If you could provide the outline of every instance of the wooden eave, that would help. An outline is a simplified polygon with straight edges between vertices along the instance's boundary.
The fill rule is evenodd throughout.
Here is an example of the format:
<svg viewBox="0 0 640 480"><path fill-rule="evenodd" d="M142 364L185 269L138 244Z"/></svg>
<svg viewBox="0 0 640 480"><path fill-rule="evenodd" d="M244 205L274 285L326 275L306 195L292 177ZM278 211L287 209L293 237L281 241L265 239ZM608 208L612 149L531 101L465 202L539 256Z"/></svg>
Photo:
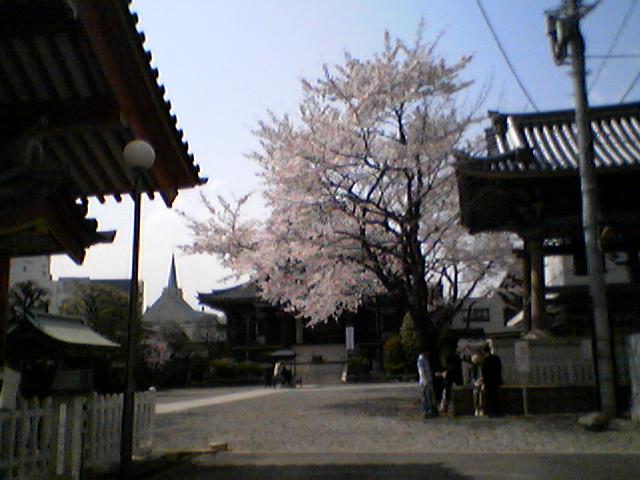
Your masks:
<svg viewBox="0 0 640 480"><path fill-rule="evenodd" d="M143 49L144 37L136 28L137 16L129 11L128 0L79 0L77 5L81 23L120 108L123 120L131 130L133 137L145 139L153 145L156 151L156 161L151 173L166 204L170 206L175 198L179 189L197 186L207 181L198 176L199 168L193 164L193 156L188 153L188 144L182 141L183 132L176 127L177 117L171 113L171 104L163 99L164 89L157 84L158 70L150 68L151 54Z"/></svg>
<svg viewBox="0 0 640 480"><path fill-rule="evenodd" d="M581 229L579 176L577 170L494 170L489 167L493 162L493 158L479 159L460 156L456 168L461 216L461 223L473 233L485 231L507 231L519 234L524 238L548 238L578 235ZM637 194L637 185L640 180L640 166L597 168L600 187L603 225L613 225L628 232L637 231L640 226L640 198ZM503 155L495 162L501 165L507 164ZM517 165L518 161L514 158L512 164Z"/></svg>
<svg viewBox="0 0 640 480"><path fill-rule="evenodd" d="M256 283L251 280L242 284L229 288L214 290L208 293L197 293L199 304L204 304L213 308L226 308L242 306L263 305L268 305L268 303L261 299L259 294L260 290Z"/></svg>
<svg viewBox="0 0 640 480"><path fill-rule="evenodd" d="M107 195L117 199L133 190L132 175L122 158L123 146L133 138L142 138L153 144L157 157L155 165L143 178L143 190L151 196L158 192L169 207L180 189L203 184L181 131L176 128L176 116L172 115L170 103L164 100L164 88L157 83L158 72L150 67L151 55L143 48L144 36L136 30L137 17L129 11L129 1L118 0L1 0L0 5L0 48L3 52L3 59L0 63L0 154L13 143L33 139L41 141L47 161L63 166L69 177L69 187L76 198L96 197L102 202Z"/></svg>
<svg viewBox="0 0 640 480"><path fill-rule="evenodd" d="M85 249L98 243L112 243L116 232L97 232L97 221L85 218L86 210L83 205L76 204L68 197L51 190L44 190L9 202L2 202L0 209L0 256L13 257L67 253L76 263L81 264L85 255Z"/></svg>

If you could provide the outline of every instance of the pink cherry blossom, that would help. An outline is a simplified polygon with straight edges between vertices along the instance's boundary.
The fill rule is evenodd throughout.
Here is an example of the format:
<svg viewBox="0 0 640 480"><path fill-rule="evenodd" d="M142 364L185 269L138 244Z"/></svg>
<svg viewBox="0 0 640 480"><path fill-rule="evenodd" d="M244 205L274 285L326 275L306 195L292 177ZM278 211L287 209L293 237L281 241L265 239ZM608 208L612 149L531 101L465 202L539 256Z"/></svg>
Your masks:
<svg viewBox="0 0 640 480"><path fill-rule="evenodd" d="M345 310L355 310L363 299L384 291L399 292L417 321L429 323L429 311L437 301L456 305L487 277L495 272L500 261L509 257L509 242L503 237L470 237L458 223L458 201L452 151L464 146L466 131L474 122L473 109L468 114L458 100L470 83L459 77L471 58L466 56L451 65L435 55L435 45L428 45L420 36L413 46L386 36L383 50L370 59L358 59L346 54L343 64L325 70L317 81L302 81L303 95L297 118L270 116L254 130L262 149L249 155L259 166L270 216L262 221L241 216L245 196L233 205L220 197L215 206L205 199L211 215L207 221L189 220L194 238L187 251L216 254L224 265L240 275L251 274L260 284L263 297L301 315L312 323L338 316ZM442 289L443 297L432 294Z"/></svg>

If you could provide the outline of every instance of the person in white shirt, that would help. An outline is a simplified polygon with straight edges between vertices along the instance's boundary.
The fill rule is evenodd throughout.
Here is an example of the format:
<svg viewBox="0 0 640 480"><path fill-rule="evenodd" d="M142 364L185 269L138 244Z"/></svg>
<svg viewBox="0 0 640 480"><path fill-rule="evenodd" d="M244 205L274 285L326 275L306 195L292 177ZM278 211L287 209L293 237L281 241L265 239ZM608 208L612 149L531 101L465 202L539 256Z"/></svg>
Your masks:
<svg viewBox="0 0 640 480"><path fill-rule="evenodd" d="M282 362L280 361L279 361L275 363L273 373L273 383L274 387L279 387L282 383L282 371L284 366Z"/></svg>
<svg viewBox="0 0 640 480"><path fill-rule="evenodd" d="M419 377L419 383L422 388L422 395L421 406L422 412L425 418L433 416L437 416L437 411L435 403L435 398L433 388L433 377L430 366L427 349L418 356L417 362L417 366Z"/></svg>

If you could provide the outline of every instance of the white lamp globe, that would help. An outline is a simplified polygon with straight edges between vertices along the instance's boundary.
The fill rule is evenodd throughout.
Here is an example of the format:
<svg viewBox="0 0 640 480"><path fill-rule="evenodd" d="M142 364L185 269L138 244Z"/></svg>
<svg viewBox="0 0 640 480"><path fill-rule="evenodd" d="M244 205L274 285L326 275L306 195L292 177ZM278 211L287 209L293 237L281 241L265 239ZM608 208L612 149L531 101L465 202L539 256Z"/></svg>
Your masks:
<svg viewBox="0 0 640 480"><path fill-rule="evenodd" d="M137 139L129 142L125 147L123 153L126 164L131 168L149 169L153 164L155 160L155 152L152 146L147 141Z"/></svg>

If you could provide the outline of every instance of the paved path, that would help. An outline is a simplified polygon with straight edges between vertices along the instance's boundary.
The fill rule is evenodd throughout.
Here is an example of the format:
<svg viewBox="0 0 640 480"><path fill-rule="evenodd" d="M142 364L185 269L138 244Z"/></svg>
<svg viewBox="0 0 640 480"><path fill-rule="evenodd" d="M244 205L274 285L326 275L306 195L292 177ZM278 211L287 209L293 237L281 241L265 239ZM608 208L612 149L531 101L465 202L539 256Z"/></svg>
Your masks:
<svg viewBox="0 0 640 480"><path fill-rule="evenodd" d="M242 400L257 398L273 394L289 392L289 389L274 389L254 388L249 387L240 391L234 391L237 389L205 389L171 390L159 394L156 409L156 414L163 414L172 413ZM305 393L317 391L325 392L334 391L363 390L361 385L342 385L328 386L308 385L297 389ZM414 388L414 384L377 384L368 386L368 390L407 388Z"/></svg>
<svg viewBox="0 0 640 480"><path fill-rule="evenodd" d="M615 419L609 432L591 433L576 425L577 415L554 415L498 418L472 417L421 419L419 404L420 389L416 384L381 384L376 385L314 386L298 389L233 388L183 390L158 393L158 409L164 413L156 418L155 453L207 448L210 443L226 442L229 446L229 452L196 456L192 463L156 473L155 480L215 479L344 479L420 478L457 480L476 479L621 479L640 479L640 424L627 420Z"/></svg>
<svg viewBox="0 0 640 480"><path fill-rule="evenodd" d="M156 413L161 414L174 413L199 408L233 402L237 401L262 397L280 392L280 390L272 389L261 389L259 390L253 390L209 396L191 400L181 400L172 402L164 403L159 402L156 406Z"/></svg>

